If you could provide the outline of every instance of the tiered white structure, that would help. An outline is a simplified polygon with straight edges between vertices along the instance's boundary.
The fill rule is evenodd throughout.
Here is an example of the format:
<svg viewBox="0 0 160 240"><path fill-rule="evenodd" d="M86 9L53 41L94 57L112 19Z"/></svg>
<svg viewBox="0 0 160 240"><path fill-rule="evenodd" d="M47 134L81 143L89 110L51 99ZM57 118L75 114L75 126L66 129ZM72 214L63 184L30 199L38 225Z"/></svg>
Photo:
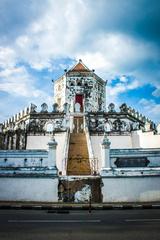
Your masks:
<svg viewBox="0 0 160 240"><path fill-rule="evenodd" d="M74 175L82 181L87 181L88 186L93 185L88 178L99 182L99 188L103 195L103 201L138 201L159 200L160 192L158 186L160 170L160 140L159 129L153 122L124 103L120 107L117 112L113 103L110 103L106 110L106 81L97 76L94 71L85 66L81 59L79 62L69 70L65 70L63 75L54 82L54 99L52 112L48 112L48 107L46 103L41 104L41 111L37 113L37 106L32 104L27 108L6 121L0 126L0 163L2 180L0 186L3 200L13 200L14 196L12 190L6 193L5 190L10 182L20 194L21 187L26 188L26 196L24 200L38 200L33 193L39 190L38 183L38 177L43 187L48 182L47 195L44 201L56 201L58 194L58 184L60 189L63 189L65 195L69 184L65 176ZM32 182L34 191L29 192L28 182ZM44 191L40 190L38 196L43 200ZM53 198L52 183L57 189ZM16 196L16 200L21 200L23 193ZM115 193L113 189L119 185L119 191ZM100 181L103 181L104 187L101 189ZM77 188L71 196L76 195ZM136 191L137 182L140 187ZM144 195L140 192L143 187ZM153 188L152 194L148 191ZM23 181L25 176L28 181ZM60 194L62 199L63 193ZM148 182L146 186L145 181Z"/></svg>

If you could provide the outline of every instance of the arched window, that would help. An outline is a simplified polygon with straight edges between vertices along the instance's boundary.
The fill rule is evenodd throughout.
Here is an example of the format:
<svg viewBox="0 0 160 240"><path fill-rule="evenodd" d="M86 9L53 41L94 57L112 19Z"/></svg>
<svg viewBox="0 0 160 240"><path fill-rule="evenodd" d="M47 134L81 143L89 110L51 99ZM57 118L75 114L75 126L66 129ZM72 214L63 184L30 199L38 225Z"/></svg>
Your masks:
<svg viewBox="0 0 160 240"><path fill-rule="evenodd" d="M79 80L77 83L77 86L82 86L82 84Z"/></svg>
<svg viewBox="0 0 160 240"><path fill-rule="evenodd" d="M49 132L53 132L53 123L47 123L46 126L46 131Z"/></svg>

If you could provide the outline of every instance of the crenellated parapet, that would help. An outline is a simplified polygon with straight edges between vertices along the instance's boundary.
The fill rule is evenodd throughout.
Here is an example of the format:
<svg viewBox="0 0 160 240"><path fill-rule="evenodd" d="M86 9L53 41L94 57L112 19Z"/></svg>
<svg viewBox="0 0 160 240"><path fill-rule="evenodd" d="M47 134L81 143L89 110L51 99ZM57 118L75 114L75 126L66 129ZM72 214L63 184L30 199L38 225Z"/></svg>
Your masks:
<svg viewBox="0 0 160 240"><path fill-rule="evenodd" d="M68 108L66 104L64 105L63 110L64 111L59 112L55 103L52 107L52 111L48 111L48 106L45 102L41 106L40 111L37 111L37 106L33 103L28 107L13 116L0 125L0 149L24 149L26 148L27 136L30 135L43 135L48 134L52 132L61 132L66 131L69 125L68 122L68 118L67 116L68 112Z"/></svg>
<svg viewBox="0 0 160 240"><path fill-rule="evenodd" d="M118 108L120 108L120 112L122 113L126 113L132 117L144 123L145 124L147 123L154 124L152 121L143 115L139 113L139 112L132 108L127 106L126 103L124 103Z"/></svg>
<svg viewBox="0 0 160 240"><path fill-rule="evenodd" d="M88 124L90 132L97 132L102 133L107 132L110 134L128 134L132 131L137 130L148 131L152 131L156 132L156 125L150 120L144 116L134 109L126 105L125 103L120 106L120 111L116 111L115 106L112 102L108 106L108 112L89 112L88 115Z"/></svg>
<svg viewBox="0 0 160 240"><path fill-rule="evenodd" d="M13 116L5 121L4 121L3 125L3 129L6 130L15 130L16 127L18 123L22 121L22 120L25 121L27 120L25 119L28 119L31 113L36 112L36 110L37 106L31 103L30 106L29 106L22 110L18 113Z"/></svg>

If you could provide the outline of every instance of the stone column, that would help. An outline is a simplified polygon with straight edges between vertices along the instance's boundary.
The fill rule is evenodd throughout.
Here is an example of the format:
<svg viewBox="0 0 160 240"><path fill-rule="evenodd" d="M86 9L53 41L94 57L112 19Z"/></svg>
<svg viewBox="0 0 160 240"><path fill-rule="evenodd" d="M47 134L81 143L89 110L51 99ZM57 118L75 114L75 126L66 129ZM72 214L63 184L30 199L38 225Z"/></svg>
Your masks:
<svg viewBox="0 0 160 240"><path fill-rule="evenodd" d="M110 144L111 144L108 138L107 139L107 135L105 133L102 143L102 169L109 169L111 168L110 155Z"/></svg>
<svg viewBox="0 0 160 240"><path fill-rule="evenodd" d="M54 137L53 135L48 143L49 148L48 151L48 167L56 167L56 153L57 143L54 138Z"/></svg>

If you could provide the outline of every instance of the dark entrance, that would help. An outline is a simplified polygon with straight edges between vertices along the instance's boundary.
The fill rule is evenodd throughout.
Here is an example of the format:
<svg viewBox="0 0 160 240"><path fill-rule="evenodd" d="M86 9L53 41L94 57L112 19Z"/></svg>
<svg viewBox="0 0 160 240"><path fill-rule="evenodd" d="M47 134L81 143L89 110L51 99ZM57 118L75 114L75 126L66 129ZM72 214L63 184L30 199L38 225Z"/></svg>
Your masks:
<svg viewBox="0 0 160 240"><path fill-rule="evenodd" d="M75 103L79 103L80 105L80 112L83 112L83 95L81 94L76 94L75 99Z"/></svg>

